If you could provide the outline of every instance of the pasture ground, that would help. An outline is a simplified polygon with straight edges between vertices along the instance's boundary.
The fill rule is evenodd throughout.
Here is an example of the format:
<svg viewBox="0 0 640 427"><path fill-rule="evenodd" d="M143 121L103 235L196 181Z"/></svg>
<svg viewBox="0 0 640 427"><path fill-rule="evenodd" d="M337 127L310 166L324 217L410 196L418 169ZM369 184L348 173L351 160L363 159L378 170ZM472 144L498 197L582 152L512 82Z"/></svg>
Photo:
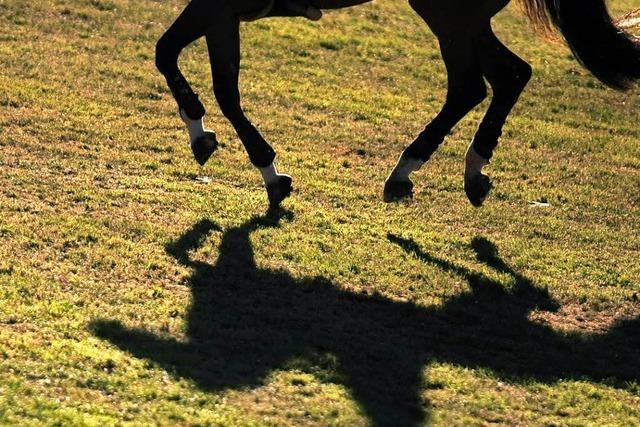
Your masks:
<svg viewBox="0 0 640 427"><path fill-rule="evenodd" d="M210 109L206 120L224 143L203 170L192 160L175 106L153 64L154 44L185 2L141 0L0 0L0 424L31 425L354 425L381 424L490 425L640 425L640 304L640 140L638 91L624 95L604 88L577 65L562 45L542 40L512 7L494 21L501 39L534 66L535 76L511 118L490 171L497 187L483 209L471 208L462 191L462 157L486 103L461 124L417 178L414 202L388 205L381 203L382 183L400 152L439 109L445 93L445 75L434 38L403 1L391 0L326 14L322 22L276 19L243 25L242 91L246 110L279 152L279 168L294 176L296 190L280 220L264 216L267 195L230 127L219 114L212 95L205 47L201 41L185 53L182 66ZM639 6L637 0L615 1L616 14Z"/></svg>

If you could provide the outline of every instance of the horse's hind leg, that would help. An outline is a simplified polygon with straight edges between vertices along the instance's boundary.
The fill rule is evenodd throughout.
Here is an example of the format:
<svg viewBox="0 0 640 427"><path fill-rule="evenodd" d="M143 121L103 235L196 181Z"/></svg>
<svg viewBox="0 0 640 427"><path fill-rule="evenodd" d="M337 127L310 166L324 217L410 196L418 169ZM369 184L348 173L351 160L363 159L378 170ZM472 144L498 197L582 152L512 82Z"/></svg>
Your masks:
<svg viewBox="0 0 640 427"><path fill-rule="evenodd" d="M223 16L216 20L207 33L206 37L211 64L214 92L222 112L235 129L245 148L253 165L259 169L263 177L267 191L270 203L276 205L289 196L292 190L292 182L291 177L277 172L274 164L276 153L246 116L241 106L239 88L240 51L239 20L230 16Z"/></svg>
<svg viewBox="0 0 640 427"><path fill-rule="evenodd" d="M178 58L183 49L196 40L204 36L210 24L210 20L212 4L206 0L195 0L190 2L181 14L160 39L156 46L156 65L158 69L164 76L175 100L177 102L180 115L188 129L190 138L190 143L194 156L200 165L204 165L216 148L217 142L215 134L204 129L203 118L206 110L178 67Z"/></svg>
<svg viewBox="0 0 640 427"><path fill-rule="evenodd" d="M409 177L410 173L418 170L431 156L443 141L445 137L458 122L475 107L485 99L487 92L481 69L473 46L474 40L469 35L455 36L440 37L440 47L448 74L448 91L445 103L439 114L428 124L424 130L408 148L404 151L397 164L385 183L384 198L387 202L393 201L412 196L413 185Z"/></svg>
<svg viewBox="0 0 640 427"><path fill-rule="evenodd" d="M493 98L488 110L479 127L466 156L465 181L465 191L471 203L475 206L481 206L492 187L489 178L482 173L482 168L488 164L498 143L505 121L531 77L532 71L530 66L507 48L497 38L489 25L480 37L477 41L477 48L478 56L483 73L493 90Z"/></svg>

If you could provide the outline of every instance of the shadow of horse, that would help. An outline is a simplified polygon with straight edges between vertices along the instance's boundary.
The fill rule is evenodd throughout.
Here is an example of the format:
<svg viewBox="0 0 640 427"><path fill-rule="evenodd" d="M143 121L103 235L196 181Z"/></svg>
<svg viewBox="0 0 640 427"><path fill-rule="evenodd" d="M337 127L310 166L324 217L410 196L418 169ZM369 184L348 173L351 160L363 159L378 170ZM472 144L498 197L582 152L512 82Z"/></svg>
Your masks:
<svg viewBox="0 0 640 427"><path fill-rule="evenodd" d="M200 221L175 242L167 246L168 253L193 270L191 281L193 301L188 313L187 342L159 336L144 330L127 328L117 321L98 320L92 324L94 333L135 356L153 361L177 376L192 379L200 388L211 391L260 386L271 371L305 361L301 368L333 373L327 380L346 385L373 425L420 425L428 418L428 403L422 400L424 368L433 362L453 363L464 367L489 369L508 382L531 381L552 382L564 379L585 378L623 388L627 382L640 379L640 348L639 319L622 322L603 334L562 333L530 320L529 315L533 309L554 310L558 306L547 294L500 259L496 247L488 240L477 238L471 243L479 261L515 279L515 286L510 291L483 275L426 253L413 241L389 234L388 239L419 259L465 278L471 290L449 300L440 307L424 307L346 292L322 277L295 279L286 272L257 268L250 239L251 232L261 227L278 227L282 219L292 216L289 212L278 210L226 231L207 219ZM216 265L193 260L188 253L202 246L211 232L224 233Z"/></svg>

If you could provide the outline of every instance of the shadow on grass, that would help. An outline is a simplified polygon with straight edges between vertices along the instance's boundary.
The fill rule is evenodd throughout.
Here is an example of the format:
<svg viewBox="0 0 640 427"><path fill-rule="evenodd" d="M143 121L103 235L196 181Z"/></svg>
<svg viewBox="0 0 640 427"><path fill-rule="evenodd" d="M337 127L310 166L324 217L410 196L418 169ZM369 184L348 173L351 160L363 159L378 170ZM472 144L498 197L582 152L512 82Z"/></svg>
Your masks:
<svg viewBox="0 0 640 427"><path fill-rule="evenodd" d="M200 221L178 240L167 246L167 252L194 271L191 280L193 302L188 315L188 342L184 343L139 329L129 329L117 321L100 320L92 324L94 333L137 357L153 361L177 376L191 379L203 389L212 391L261 385L268 374L275 369L293 367L313 372L324 380L345 384L374 425L419 425L428 417L427 403L422 400L424 368L432 362L445 362L471 368L487 368L508 381L519 382L533 380L546 382L583 377L625 388L626 381L640 380L640 347L639 320L622 322L605 334L589 336L559 333L527 318L532 309L555 310L556 304L549 295L510 267L499 257L496 247L486 239L476 238L471 244L480 261L500 272L511 275L517 283L511 292L483 275L424 252L414 241L390 234L389 240L417 258L467 279L472 290L449 300L441 308L428 308L345 292L322 277L295 279L285 272L259 269L255 262L249 233L261 227L279 227L281 221L293 215L280 209L251 220L240 227L224 230L209 220ZM213 265L190 259L189 252L200 247L211 232L224 233L217 262Z"/></svg>

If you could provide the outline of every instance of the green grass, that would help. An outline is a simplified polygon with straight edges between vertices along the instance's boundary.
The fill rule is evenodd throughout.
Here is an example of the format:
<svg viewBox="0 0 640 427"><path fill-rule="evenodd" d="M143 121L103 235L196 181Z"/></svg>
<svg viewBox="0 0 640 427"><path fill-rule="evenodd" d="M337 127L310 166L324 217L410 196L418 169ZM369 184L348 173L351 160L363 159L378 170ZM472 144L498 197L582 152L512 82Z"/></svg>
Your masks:
<svg viewBox="0 0 640 427"><path fill-rule="evenodd" d="M471 208L462 191L462 156L486 104L469 116L416 178L416 201L392 206L381 203L382 183L400 152L439 109L447 82L434 38L404 2L392 0L327 14L319 24L298 20L267 20L243 26L242 91L246 110L279 152L279 168L294 175L296 191L282 212L265 214L267 201L258 175L213 101L206 51L202 41L186 52L181 65L209 107L207 122L225 143L203 170L193 161L173 102L153 64L155 42L183 5L179 1L0 0L0 424L31 425L411 425L640 425L640 303L640 141L638 91L622 94L605 89L573 61L565 47L540 39L512 8L502 13L494 24L502 40L534 66L535 76L511 118L490 172L497 186L485 208ZM616 14L639 6L637 0L616 1ZM211 179L207 185L194 180L203 174Z"/></svg>

